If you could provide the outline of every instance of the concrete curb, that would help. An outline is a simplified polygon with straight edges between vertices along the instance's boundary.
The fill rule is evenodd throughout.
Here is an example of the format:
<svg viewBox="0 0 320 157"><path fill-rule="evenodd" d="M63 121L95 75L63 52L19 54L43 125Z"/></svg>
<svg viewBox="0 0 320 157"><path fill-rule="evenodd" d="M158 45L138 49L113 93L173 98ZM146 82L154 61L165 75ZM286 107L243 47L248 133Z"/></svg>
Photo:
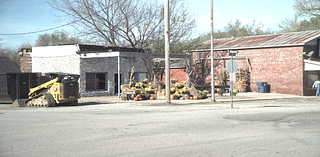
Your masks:
<svg viewBox="0 0 320 157"><path fill-rule="evenodd" d="M125 101L118 99L120 100L112 103L130 103L135 105L148 106L174 106L187 105L212 104L212 105L222 103L231 103L231 96L227 96L222 100L217 100L217 98L216 97L216 102L212 103L211 102L211 97L207 98L208 99L192 100L171 100L171 103L167 104L164 100L152 100L134 101ZM240 98L234 97L233 102L260 101L280 100L288 100L301 99L316 100L320 100L320 97L310 96L300 96L272 94L277 96L275 97L266 96L264 97L258 97L254 98L250 97ZM230 98L230 99L226 99L229 98ZM105 101L100 101L103 102Z"/></svg>

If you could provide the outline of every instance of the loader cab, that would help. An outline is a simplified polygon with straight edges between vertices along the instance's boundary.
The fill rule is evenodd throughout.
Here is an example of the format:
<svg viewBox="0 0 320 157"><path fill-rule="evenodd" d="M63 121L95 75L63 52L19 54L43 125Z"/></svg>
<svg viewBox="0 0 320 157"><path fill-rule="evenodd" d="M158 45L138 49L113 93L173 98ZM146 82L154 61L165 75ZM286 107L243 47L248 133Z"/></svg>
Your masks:
<svg viewBox="0 0 320 157"><path fill-rule="evenodd" d="M78 75L69 75L71 74L66 75L60 74L59 76L58 74L58 79L56 83L53 84L50 90L50 92L55 100L60 103L69 102L76 99L80 98L79 89L79 85L78 80L80 76Z"/></svg>
<svg viewBox="0 0 320 157"><path fill-rule="evenodd" d="M69 76L64 76L61 81L61 82L63 89L62 88L63 92L63 98L79 98L79 82L78 84L79 75L67 75Z"/></svg>
<svg viewBox="0 0 320 157"><path fill-rule="evenodd" d="M61 93L62 98L78 98L79 92L79 85L78 80L80 76L78 75L60 75L58 80L57 83L60 83Z"/></svg>
<svg viewBox="0 0 320 157"><path fill-rule="evenodd" d="M63 83L78 82L78 80L80 76L78 75L65 75L67 76L61 75L63 76L60 76L57 82Z"/></svg>

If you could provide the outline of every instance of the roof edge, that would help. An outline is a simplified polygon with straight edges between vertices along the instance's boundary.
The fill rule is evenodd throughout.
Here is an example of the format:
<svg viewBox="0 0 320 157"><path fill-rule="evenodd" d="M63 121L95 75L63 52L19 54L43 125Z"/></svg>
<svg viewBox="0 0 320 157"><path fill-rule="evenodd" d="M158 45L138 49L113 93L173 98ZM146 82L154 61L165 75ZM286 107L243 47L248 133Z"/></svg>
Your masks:
<svg viewBox="0 0 320 157"><path fill-rule="evenodd" d="M311 38L304 41L304 44L308 44L307 43L312 41L318 38L320 38L320 33L319 35Z"/></svg>
<svg viewBox="0 0 320 157"><path fill-rule="evenodd" d="M302 44L291 44L279 45L275 45L261 46L245 47L234 47L228 48L214 49L214 51L220 51L235 50L253 49L265 48L280 47L290 47L299 46L303 46L306 44L304 43ZM202 49L198 50L192 50L192 52L200 52L209 51L212 49Z"/></svg>

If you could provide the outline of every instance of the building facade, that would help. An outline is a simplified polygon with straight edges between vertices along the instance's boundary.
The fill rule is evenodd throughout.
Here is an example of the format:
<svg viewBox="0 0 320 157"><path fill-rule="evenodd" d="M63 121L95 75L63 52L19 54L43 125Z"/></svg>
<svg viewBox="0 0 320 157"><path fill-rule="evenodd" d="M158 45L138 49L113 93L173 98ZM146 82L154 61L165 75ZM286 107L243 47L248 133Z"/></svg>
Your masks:
<svg viewBox="0 0 320 157"><path fill-rule="evenodd" d="M80 92L82 97L93 96L106 96L118 94L120 84L128 83L132 67L133 67L137 77L149 77L153 66L145 62L147 59L138 56L146 55L143 50L133 49L98 46L74 44L76 45L44 46L46 47L33 47L31 55L32 59L32 72L49 73L63 73L76 74L80 75Z"/></svg>
<svg viewBox="0 0 320 157"><path fill-rule="evenodd" d="M128 84L132 70L134 71L134 78L137 83L143 78L153 79L153 67L154 59L159 60L159 58L164 58L164 54L151 54L142 49L117 47L110 47L91 45L73 44L75 45L44 46L42 47L33 47L30 53L32 62L32 73L61 73L76 74L80 75L79 83L80 85L80 92L82 97L93 96L106 96L115 95L121 92L120 85L123 84ZM191 56L183 55L170 55L171 59L180 58L187 58ZM21 60L30 60L22 58L26 56L22 51L21 56Z"/></svg>
<svg viewBox="0 0 320 157"><path fill-rule="evenodd" d="M214 41L214 52L215 80L219 80L220 73L222 68L226 68L226 63L230 59L228 51L238 51L237 55L234 57L237 61L239 65L239 69L246 69L249 74L248 86L247 91L257 91L258 89L257 82L267 82L272 93L278 93L300 95L315 95L315 89L311 88L314 81L320 77L320 68L319 64L320 59L319 48L320 30L311 31L288 33L256 36L235 38L219 39ZM194 69L194 76L201 75L206 69L208 74L208 75L204 75L203 82L208 85L211 81L211 74L209 75L208 68L211 66L210 61L210 43L208 42L193 51L193 66L200 62L206 62L207 67L198 70Z"/></svg>

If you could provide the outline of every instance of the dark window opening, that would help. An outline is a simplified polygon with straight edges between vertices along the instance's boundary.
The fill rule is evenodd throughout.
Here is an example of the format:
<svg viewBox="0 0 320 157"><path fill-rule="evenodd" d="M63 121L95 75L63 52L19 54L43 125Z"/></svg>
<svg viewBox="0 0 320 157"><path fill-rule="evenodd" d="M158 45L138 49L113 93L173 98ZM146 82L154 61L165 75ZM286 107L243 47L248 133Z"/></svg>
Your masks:
<svg viewBox="0 0 320 157"><path fill-rule="evenodd" d="M95 90L95 74L93 73L87 73L86 76L86 90Z"/></svg>
<svg viewBox="0 0 320 157"><path fill-rule="evenodd" d="M102 90L107 88L105 88L106 86L105 87L106 82L105 79L106 81L105 77L106 77L105 73L98 73L96 74L97 80L96 79L97 83L97 89Z"/></svg>
<svg viewBox="0 0 320 157"><path fill-rule="evenodd" d="M98 87L96 88L101 89L105 89L105 82L98 82Z"/></svg>
<svg viewBox="0 0 320 157"><path fill-rule="evenodd" d="M86 90L89 91L103 90L107 90L108 89L107 86L107 73L86 73Z"/></svg>

